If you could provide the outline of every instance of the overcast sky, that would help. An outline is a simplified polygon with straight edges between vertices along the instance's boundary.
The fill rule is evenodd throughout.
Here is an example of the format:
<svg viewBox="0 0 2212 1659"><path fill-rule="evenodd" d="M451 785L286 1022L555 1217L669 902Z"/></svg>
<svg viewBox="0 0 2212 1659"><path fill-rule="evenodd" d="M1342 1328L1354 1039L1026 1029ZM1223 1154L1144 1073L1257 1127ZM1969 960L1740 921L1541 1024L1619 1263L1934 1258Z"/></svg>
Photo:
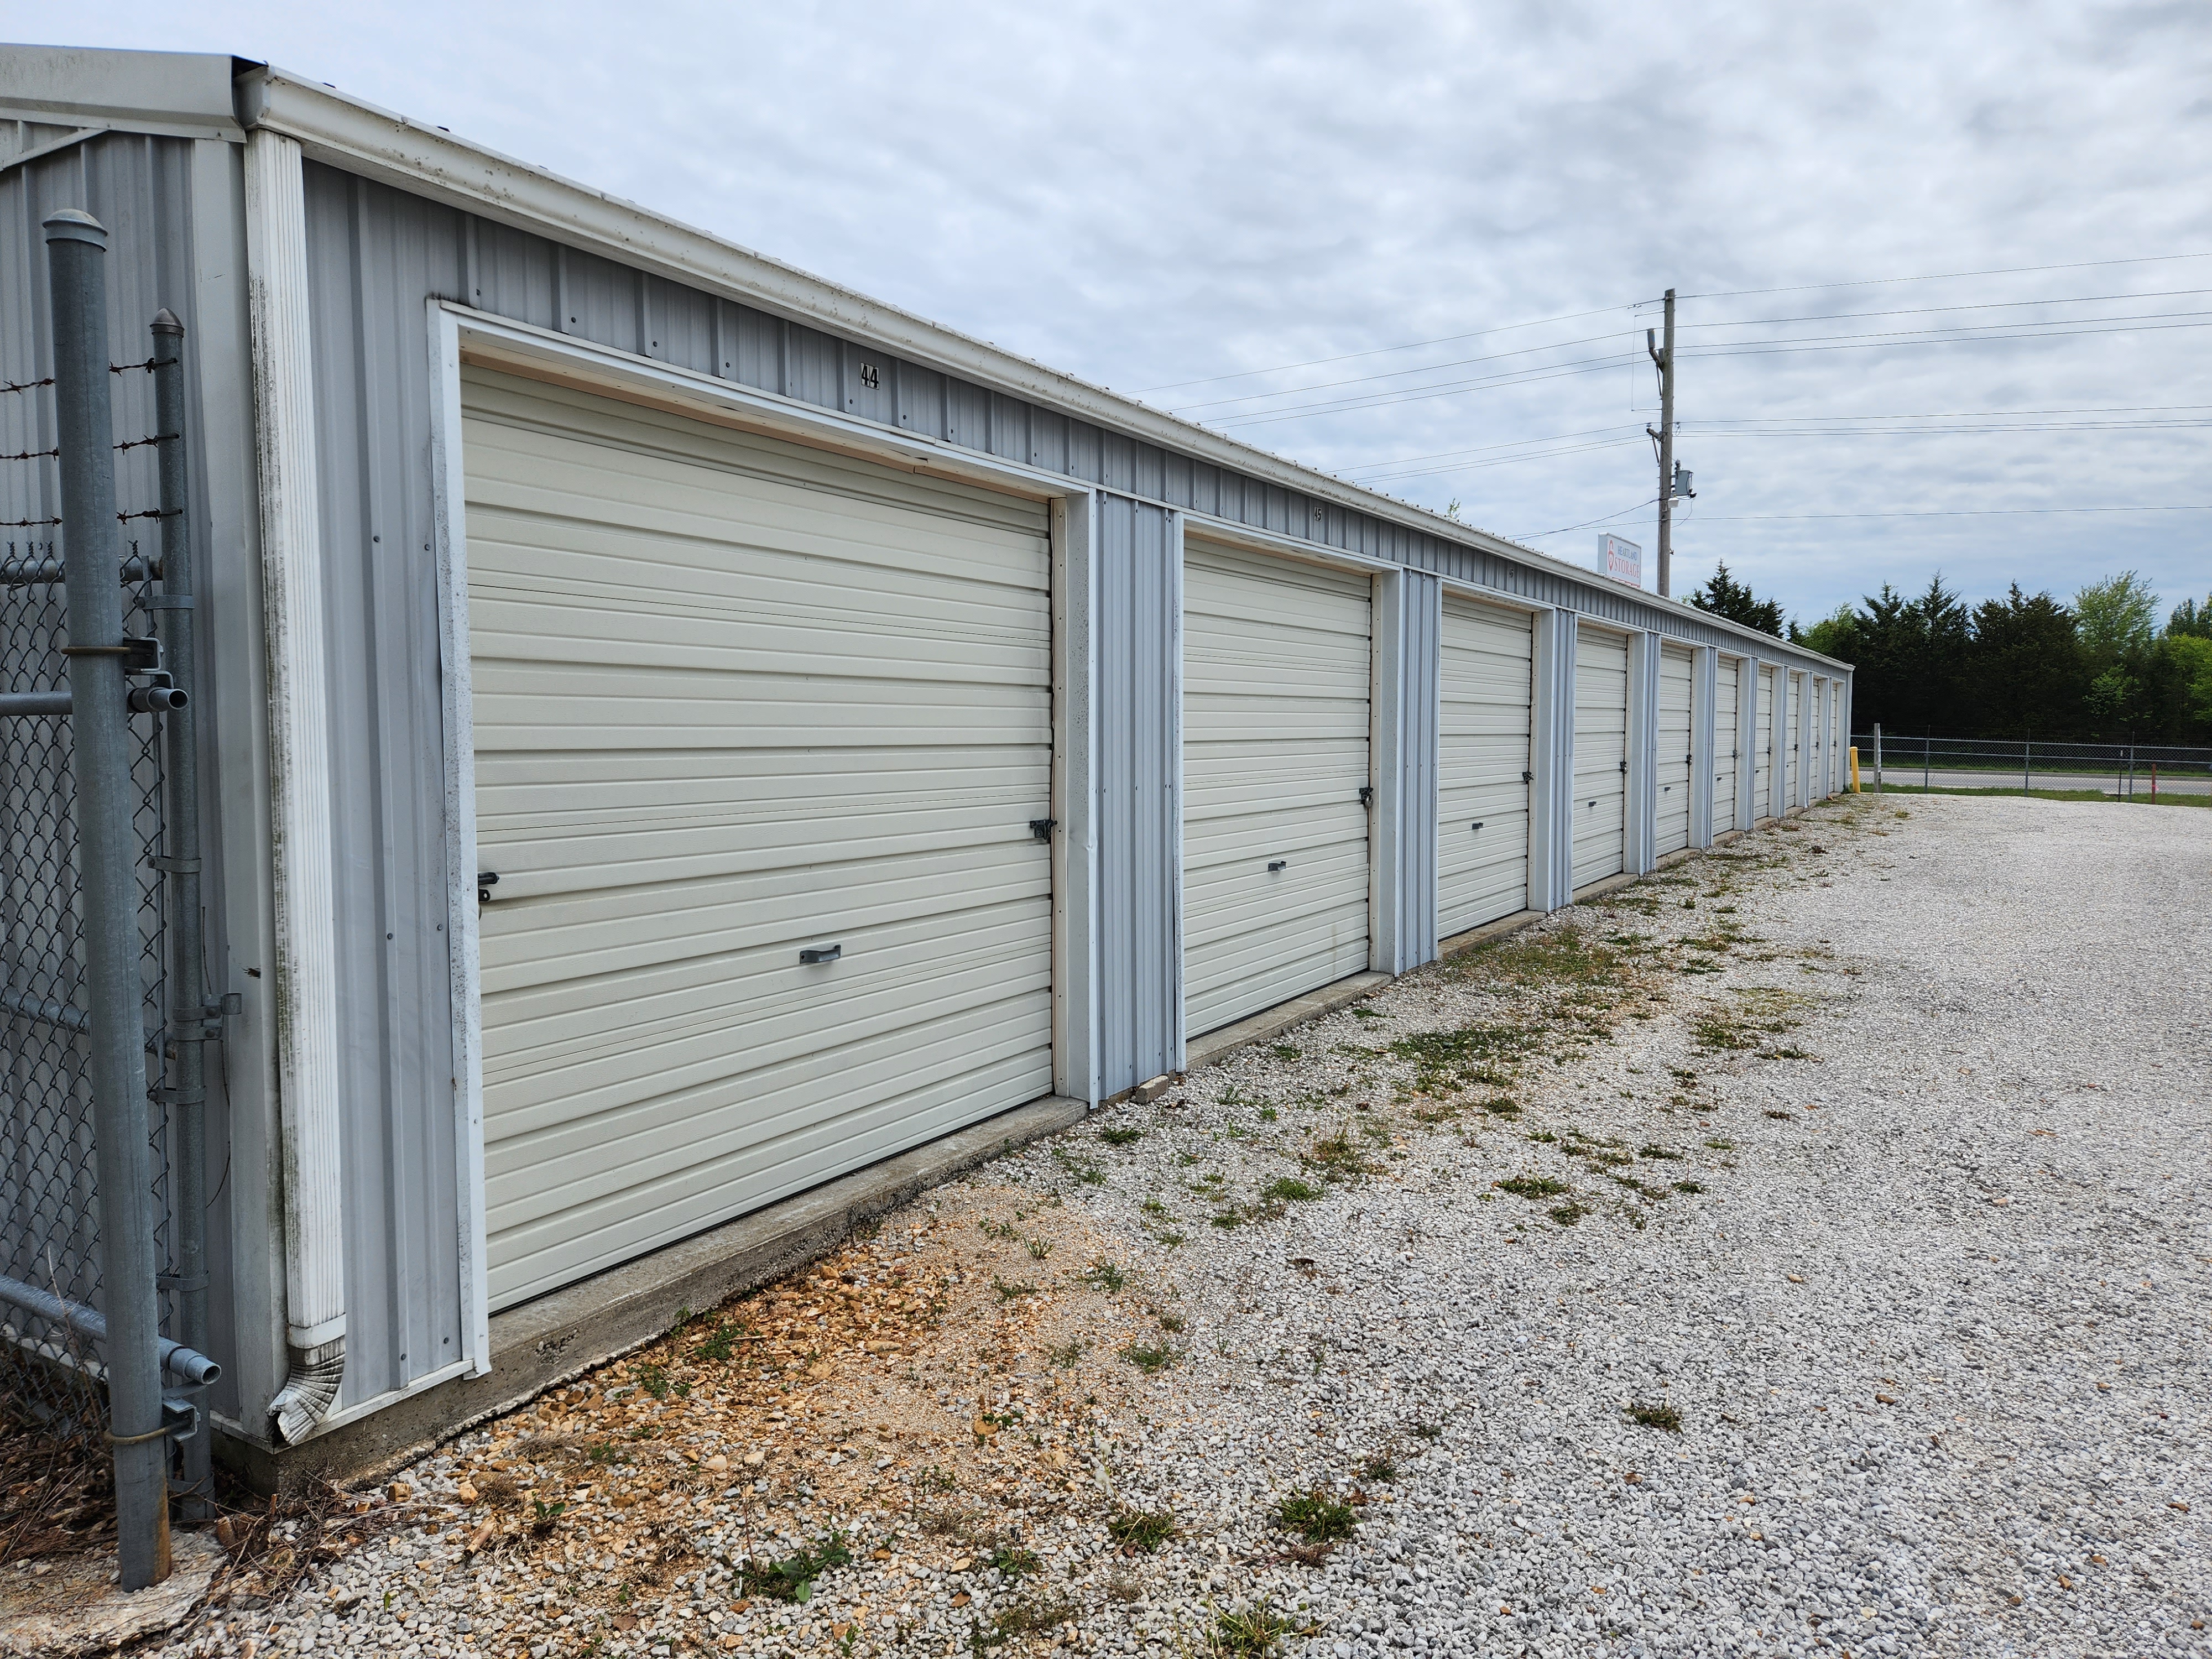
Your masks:
<svg viewBox="0 0 2212 1659"><path fill-rule="evenodd" d="M1887 582L1917 590L1936 568L1975 599L2020 584L2060 592L2131 566L2171 604L2212 587L2212 8L2197 0L2136 4L1479 5L1245 3L514 5L89 4L63 8L0 3L8 39L236 53L274 62L1307 462L1339 471L1588 564L1606 528L1653 547L1655 381L1638 354L1667 287L1681 292L1680 453L1698 494L1676 532L1678 593L1719 560L1807 621Z"/></svg>

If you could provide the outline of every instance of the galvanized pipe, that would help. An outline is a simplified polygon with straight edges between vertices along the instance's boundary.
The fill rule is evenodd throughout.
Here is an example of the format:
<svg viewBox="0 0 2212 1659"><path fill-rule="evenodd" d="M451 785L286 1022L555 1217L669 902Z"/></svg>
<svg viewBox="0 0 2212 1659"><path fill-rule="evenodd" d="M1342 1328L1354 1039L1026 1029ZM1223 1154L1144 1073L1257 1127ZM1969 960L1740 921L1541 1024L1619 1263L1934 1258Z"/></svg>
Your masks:
<svg viewBox="0 0 2212 1659"><path fill-rule="evenodd" d="M33 717L66 715L70 712L70 693L65 689L0 694L0 717Z"/></svg>
<svg viewBox="0 0 2212 1659"><path fill-rule="evenodd" d="M77 819L101 1253L111 1446L113 1453L120 1589L127 1593L167 1579L171 1569L151 1178L131 814L132 779L113 532L116 521L105 275L106 230L88 213L64 208L43 220L48 253L69 643L64 648L72 704L72 774Z"/></svg>
<svg viewBox="0 0 2212 1659"><path fill-rule="evenodd" d="M69 1328L106 1347L107 1331L106 1318L96 1310L65 1299L9 1277L0 1275L0 1302L20 1308L49 1322ZM222 1369L218 1363L182 1344L165 1339L158 1346L162 1370L196 1388L211 1384L221 1377Z"/></svg>
<svg viewBox="0 0 2212 1659"><path fill-rule="evenodd" d="M173 1121L176 1335L190 1349L204 1352L209 1345L204 1052L210 1016L203 975L201 872L196 720L191 700L196 684L195 572L190 526L182 323L165 307L150 323L156 407L161 538L161 590L154 600L156 630L174 691L164 720L166 788L162 868L168 887L168 1028L164 1055ZM202 1397L196 1431L181 1443L177 1488L182 1519L202 1521L214 1516L210 1414Z"/></svg>

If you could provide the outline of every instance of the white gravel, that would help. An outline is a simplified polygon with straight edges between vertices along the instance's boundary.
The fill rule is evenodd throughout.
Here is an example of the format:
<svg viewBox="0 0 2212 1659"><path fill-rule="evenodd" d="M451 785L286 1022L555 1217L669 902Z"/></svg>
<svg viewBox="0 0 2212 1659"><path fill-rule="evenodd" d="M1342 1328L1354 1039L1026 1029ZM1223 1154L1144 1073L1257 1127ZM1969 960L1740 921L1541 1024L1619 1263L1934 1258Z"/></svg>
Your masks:
<svg viewBox="0 0 2212 1659"><path fill-rule="evenodd" d="M2212 1387L2205 1366L2211 1272L2212 811L1979 799L1861 799L1825 808L1542 925L1620 955L1614 969L1516 989L1490 958L1408 976L1367 1001L1192 1075L1166 1103L1117 1108L975 1178L1047 1190L1156 1285L1175 1364L1095 1425L1096 1491L1030 1530L1078 1632L1007 1640L1164 1656L1204 1643L1223 1613L1271 1606L1311 1659L1391 1654L2212 1655ZM348 1560L344 1577L373 1591L342 1625L319 1583L280 1609L227 1611L172 1650L295 1650L312 1619L327 1646L468 1651L460 1610L488 1595L454 1550L401 1535ZM1314 1488L1354 1502L1352 1540L1305 1560L1278 1521L1283 1498ZM1111 1555L1097 1528L1115 1506L1173 1509L1182 1536L1155 1555ZM867 1561L821 1581L820 1644L836 1607L886 1601ZM951 1653L954 1625L894 1650L874 1624L847 1631L851 1652ZM1482 1037L1425 1065L1390 1044L1473 1029ZM778 1654L814 1646L748 1622L741 1651ZM1368 1171L1325 1180L1335 1132ZM1672 1407L1679 1431L1632 1422L1629 1405ZM386 1583L413 1622L367 1617ZM1492 1185L1516 1176L1561 1184L1530 1200ZM1266 1195L1286 1178L1322 1195Z"/></svg>

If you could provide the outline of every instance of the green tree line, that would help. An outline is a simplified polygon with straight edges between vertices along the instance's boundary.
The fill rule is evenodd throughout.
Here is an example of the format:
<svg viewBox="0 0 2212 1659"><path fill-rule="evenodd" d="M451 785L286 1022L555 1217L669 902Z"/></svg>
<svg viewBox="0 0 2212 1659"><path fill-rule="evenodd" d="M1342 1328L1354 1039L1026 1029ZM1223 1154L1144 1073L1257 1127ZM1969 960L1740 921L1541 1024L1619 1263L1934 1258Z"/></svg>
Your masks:
<svg viewBox="0 0 2212 1659"><path fill-rule="evenodd" d="M2083 587L2069 601L2012 586L2006 596L1972 605L1934 575L1924 592L1909 599L1889 586L1808 626L1789 623L1788 639L1854 665L1853 726L1863 733L1879 720L1887 732L1968 737L2183 744L2212 744L2212 601L2184 600L2160 623L2156 595L2135 571L2129 571ZM1784 634L1781 607L1731 577L1723 563L1690 604L1779 637Z"/></svg>

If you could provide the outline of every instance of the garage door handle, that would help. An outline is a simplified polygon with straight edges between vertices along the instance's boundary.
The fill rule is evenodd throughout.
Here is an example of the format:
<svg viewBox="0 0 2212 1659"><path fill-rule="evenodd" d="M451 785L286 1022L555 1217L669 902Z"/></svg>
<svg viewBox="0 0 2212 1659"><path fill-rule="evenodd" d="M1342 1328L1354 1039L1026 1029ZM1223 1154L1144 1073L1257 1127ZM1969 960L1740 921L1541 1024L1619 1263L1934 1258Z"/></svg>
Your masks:
<svg viewBox="0 0 2212 1659"><path fill-rule="evenodd" d="M1282 860L1270 861L1267 867L1270 873L1278 872L1287 867L1287 860Z"/></svg>
<svg viewBox="0 0 2212 1659"><path fill-rule="evenodd" d="M1048 841L1052 830L1057 826L1057 819L1047 817L1028 821L1028 827L1033 837L1040 841Z"/></svg>
<svg viewBox="0 0 2212 1659"><path fill-rule="evenodd" d="M1483 821L1474 821L1471 826L1473 831L1479 832L1483 826Z"/></svg>
<svg viewBox="0 0 2212 1659"><path fill-rule="evenodd" d="M817 964L838 961L842 953L842 946L839 943L826 945L802 948L799 954L802 964Z"/></svg>

